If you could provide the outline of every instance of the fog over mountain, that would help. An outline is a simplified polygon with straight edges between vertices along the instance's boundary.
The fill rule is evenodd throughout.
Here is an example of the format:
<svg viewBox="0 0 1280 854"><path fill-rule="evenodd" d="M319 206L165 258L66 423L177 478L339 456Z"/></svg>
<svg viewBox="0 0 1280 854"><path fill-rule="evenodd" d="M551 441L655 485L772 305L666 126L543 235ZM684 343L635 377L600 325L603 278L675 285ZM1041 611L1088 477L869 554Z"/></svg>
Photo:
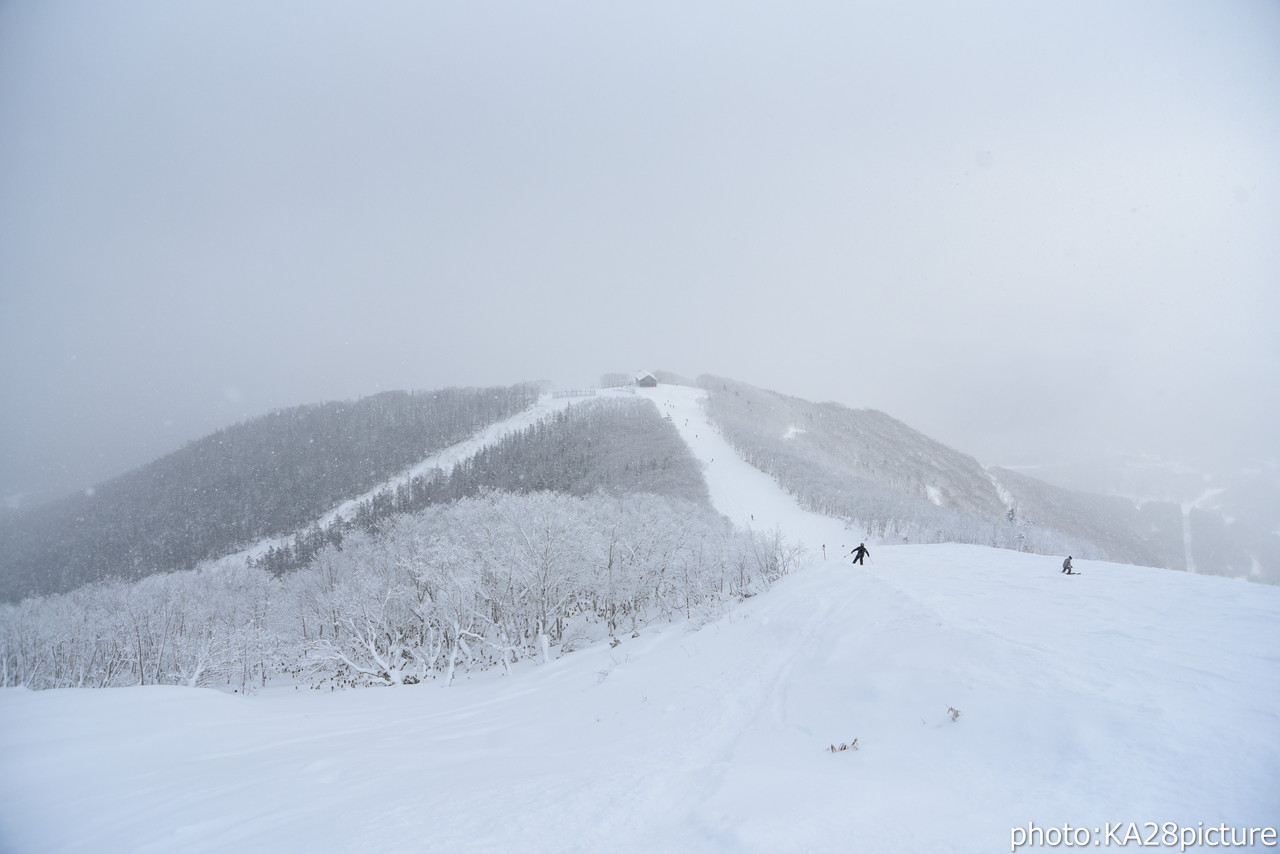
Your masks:
<svg viewBox="0 0 1280 854"><path fill-rule="evenodd" d="M18 0L0 5L0 491L10 507L85 489L246 418L289 406L360 398L382 390L501 385L525 377L582 385L606 370L657 368L732 376L806 399L880 410L988 465L1062 465L1116 449L1222 470L1278 456L1280 249L1280 7L1271 2L836 3L603 5L573 1L506 7L391 2L360 8L333 2L65 5Z"/></svg>

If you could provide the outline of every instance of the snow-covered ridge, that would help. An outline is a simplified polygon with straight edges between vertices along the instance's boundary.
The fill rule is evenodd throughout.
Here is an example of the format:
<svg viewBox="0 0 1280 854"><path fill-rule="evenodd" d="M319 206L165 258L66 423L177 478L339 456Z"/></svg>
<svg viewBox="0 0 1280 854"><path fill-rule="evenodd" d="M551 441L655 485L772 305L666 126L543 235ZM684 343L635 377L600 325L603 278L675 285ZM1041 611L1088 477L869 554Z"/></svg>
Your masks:
<svg viewBox="0 0 1280 854"><path fill-rule="evenodd" d="M548 664L471 675L447 690L430 685L329 693L272 689L250 698L179 687L0 692L0 849L16 852L417 852L756 852L968 852L1008 850L1011 829L1154 822L1252 827L1273 826L1280 775L1280 726L1274 713L1280 665L1268 641L1280 620L1280 588L1078 559L1079 577L1062 576L1056 559L972 546L873 546L867 566L855 568L832 547L848 535L840 522L803 511L775 483L739 459L702 415L700 390L661 387L643 393L666 413L704 464L714 504L738 523L776 528L812 547L808 566L710 624L679 624L574 652Z"/></svg>

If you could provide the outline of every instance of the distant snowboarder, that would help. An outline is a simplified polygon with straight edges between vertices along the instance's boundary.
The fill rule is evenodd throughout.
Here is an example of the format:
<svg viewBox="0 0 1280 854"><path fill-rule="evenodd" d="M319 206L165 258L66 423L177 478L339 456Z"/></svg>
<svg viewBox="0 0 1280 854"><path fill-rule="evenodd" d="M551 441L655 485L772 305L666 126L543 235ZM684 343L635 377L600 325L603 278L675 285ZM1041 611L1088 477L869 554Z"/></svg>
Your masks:
<svg viewBox="0 0 1280 854"><path fill-rule="evenodd" d="M1072 557L1068 556L1063 563L1062 572L1068 574L1074 574L1072 564Z"/></svg>
<svg viewBox="0 0 1280 854"><path fill-rule="evenodd" d="M853 563L863 565L864 563L864 558L870 554L868 549L865 546L865 544L860 543L860 545L850 553L854 558Z"/></svg>

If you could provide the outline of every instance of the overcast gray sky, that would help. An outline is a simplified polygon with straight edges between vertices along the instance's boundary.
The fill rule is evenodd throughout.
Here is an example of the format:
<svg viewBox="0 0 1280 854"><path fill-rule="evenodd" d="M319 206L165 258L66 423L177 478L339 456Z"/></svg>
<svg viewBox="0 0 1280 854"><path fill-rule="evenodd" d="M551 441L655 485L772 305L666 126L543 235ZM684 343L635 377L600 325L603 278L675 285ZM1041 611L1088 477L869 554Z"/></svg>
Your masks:
<svg viewBox="0 0 1280 854"><path fill-rule="evenodd" d="M1109 446L1187 456L1215 452L1278 455L1280 274L1280 4L1269 0L970 2L340 2L0 2L0 487L6 497L79 488L119 473L246 416L301 403L358 397L385 389L500 384L543 378L571 385L638 368L720 374L801 397L879 408L989 464L1057 460Z"/></svg>

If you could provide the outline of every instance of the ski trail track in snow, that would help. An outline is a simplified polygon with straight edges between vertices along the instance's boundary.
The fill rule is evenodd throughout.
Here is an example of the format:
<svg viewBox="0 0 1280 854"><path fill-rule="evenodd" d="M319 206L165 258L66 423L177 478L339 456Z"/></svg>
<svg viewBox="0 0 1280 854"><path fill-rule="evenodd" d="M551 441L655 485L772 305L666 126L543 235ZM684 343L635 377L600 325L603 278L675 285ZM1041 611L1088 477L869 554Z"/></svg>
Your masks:
<svg viewBox="0 0 1280 854"><path fill-rule="evenodd" d="M825 544L829 561L841 559L858 544L861 533L848 530L842 521L804 510L773 478L743 460L707 417L704 408L705 390L681 386L660 386L652 389L639 389L638 393L654 402L664 416L668 416L695 457L700 461L714 507L738 526L765 532L782 531L790 542L805 546L811 558L820 559Z"/></svg>

